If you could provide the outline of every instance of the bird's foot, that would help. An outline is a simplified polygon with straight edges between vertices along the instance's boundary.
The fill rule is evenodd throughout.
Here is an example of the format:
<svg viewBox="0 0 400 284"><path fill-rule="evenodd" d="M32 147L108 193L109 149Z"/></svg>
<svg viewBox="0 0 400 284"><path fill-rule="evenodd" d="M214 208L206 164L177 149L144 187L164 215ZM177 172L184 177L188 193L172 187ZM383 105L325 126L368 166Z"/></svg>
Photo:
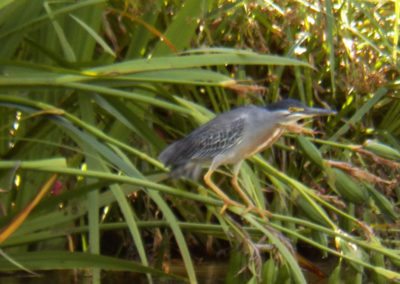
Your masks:
<svg viewBox="0 0 400 284"><path fill-rule="evenodd" d="M219 213L222 215L224 214L229 205L225 203L224 204L221 209Z"/></svg>
<svg viewBox="0 0 400 284"><path fill-rule="evenodd" d="M230 206L234 206L241 207L242 205L238 203L237 202L230 199L225 199L223 200L224 204L221 209L219 213L222 215L225 213L226 209Z"/></svg>
<svg viewBox="0 0 400 284"><path fill-rule="evenodd" d="M267 210L263 209L260 208L253 205L248 205L242 213L242 216L248 213L249 212L254 212L258 214L262 219L267 219L273 214Z"/></svg>

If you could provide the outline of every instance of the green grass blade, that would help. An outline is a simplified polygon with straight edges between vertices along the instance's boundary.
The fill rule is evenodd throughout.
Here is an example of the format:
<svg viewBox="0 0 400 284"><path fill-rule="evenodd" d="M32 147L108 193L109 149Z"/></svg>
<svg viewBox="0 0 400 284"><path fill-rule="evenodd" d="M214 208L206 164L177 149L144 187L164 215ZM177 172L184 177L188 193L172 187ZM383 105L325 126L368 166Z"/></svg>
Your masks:
<svg viewBox="0 0 400 284"><path fill-rule="evenodd" d="M183 280L184 278L165 273L159 270L144 266L133 261L129 260L130 261L107 256L96 255L76 252L72 253L61 251L40 251L38 252L27 252L16 254L9 254L9 256L17 262L32 270L57 270L74 269L78 268L82 269L93 268L99 268L107 270L128 271L142 273L148 273L153 275ZM0 259L0 271L15 271L20 269L4 259Z"/></svg>
<svg viewBox="0 0 400 284"><path fill-rule="evenodd" d="M83 21L77 17L73 15L70 15L70 17L74 19L82 28L86 30L89 35L104 49L104 51L111 55L112 57L116 57L116 55L115 53L101 37L88 25Z"/></svg>

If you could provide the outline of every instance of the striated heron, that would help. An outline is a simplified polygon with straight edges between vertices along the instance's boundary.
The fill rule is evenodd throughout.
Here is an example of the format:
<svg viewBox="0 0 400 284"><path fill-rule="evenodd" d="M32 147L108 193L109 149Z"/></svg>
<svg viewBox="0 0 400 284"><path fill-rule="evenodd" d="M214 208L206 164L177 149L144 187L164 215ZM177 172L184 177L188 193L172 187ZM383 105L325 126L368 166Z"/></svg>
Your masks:
<svg viewBox="0 0 400 284"><path fill-rule="evenodd" d="M247 210L257 209L247 195L240 187L238 181L238 176L241 164L243 160L271 146L285 131L297 133L312 133L312 130L305 129L298 122L299 120L316 116L330 115L336 113L331 110L309 107L294 99L285 99L264 107L260 107L251 105L237 108L219 115L207 123L196 129L184 138L169 145L159 156L159 160L171 168L171 176L177 178L183 176L195 179L199 176L203 166L208 165L208 170L204 176L204 180L207 186L215 192L224 203L221 213L230 205L241 206L236 202L229 198L211 179L212 174L219 166L229 164L234 165L231 183L233 187L247 205Z"/></svg>

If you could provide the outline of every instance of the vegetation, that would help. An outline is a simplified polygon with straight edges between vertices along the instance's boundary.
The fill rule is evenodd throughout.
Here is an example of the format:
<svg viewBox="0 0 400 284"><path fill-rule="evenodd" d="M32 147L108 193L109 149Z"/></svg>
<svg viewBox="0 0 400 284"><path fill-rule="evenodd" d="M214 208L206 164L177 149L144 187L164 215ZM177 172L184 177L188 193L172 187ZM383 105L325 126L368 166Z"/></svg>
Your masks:
<svg viewBox="0 0 400 284"><path fill-rule="evenodd" d="M327 0L323 1L155 0L149 1L117 0L53 1L8 0L0 2L0 213L1 272L83 268L90 268L95 283L100 280L100 269L145 272L150 282L155 277L172 277L197 282L195 264L202 259L228 262L227 282L306 283L306 271L335 283L342 281L383 283L400 279L399 229L400 103L398 91L400 1ZM314 137L286 135L271 149L247 161L242 167L240 183L258 206L273 213L268 220L234 206L222 216L219 212L222 203L200 182L167 179L167 170L156 158L168 143L180 138L218 113L245 104L265 105L282 97L297 98L310 105L330 107L339 111L337 116L318 120L307 126L319 131ZM237 198L229 185L230 170L225 168L213 177L232 198ZM182 259L187 275L179 276L168 273L172 259ZM319 266L328 261L332 264L326 271Z"/></svg>

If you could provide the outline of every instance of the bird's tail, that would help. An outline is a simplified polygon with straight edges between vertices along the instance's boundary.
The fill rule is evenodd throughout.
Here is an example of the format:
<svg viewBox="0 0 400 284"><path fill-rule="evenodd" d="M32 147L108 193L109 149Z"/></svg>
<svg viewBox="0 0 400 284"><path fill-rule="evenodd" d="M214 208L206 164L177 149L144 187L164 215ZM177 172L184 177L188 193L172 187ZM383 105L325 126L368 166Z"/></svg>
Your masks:
<svg viewBox="0 0 400 284"><path fill-rule="evenodd" d="M183 165L174 167L172 168L170 173L170 177L175 178L187 178L193 180L198 180L200 176L202 168L199 164L197 164L189 162Z"/></svg>
<svg viewBox="0 0 400 284"><path fill-rule="evenodd" d="M201 166L197 163L192 162L187 160L182 160L180 154L183 149L178 141L169 146L161 152L158 158L164 165L171 168L170 177L175 178L185 177L194 180L198 180L201 172Z"/></svg>
<svg viewBox="0 0 400 284"><path fill-rule="evenodd" d="M179 141L176 142L170 145L162 151L158 157L159 160L166 166L172 166L172 167L178 162L178 158L180 153Z"/></svg>

